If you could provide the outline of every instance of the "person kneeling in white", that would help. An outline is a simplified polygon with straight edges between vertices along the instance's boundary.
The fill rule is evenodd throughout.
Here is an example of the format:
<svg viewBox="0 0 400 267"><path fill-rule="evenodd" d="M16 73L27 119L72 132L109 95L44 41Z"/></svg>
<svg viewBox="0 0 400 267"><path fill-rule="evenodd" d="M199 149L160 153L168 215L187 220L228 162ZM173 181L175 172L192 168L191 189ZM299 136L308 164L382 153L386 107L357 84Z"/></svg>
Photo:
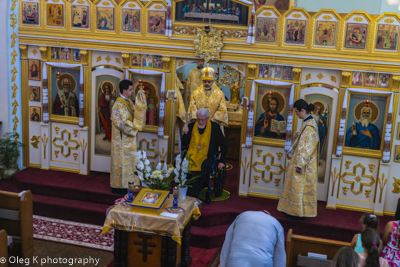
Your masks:
<svg viewBox="0 0 400 267"><path fill-rule="evenodd" d="M284 230L280 223L266 211L246 211L239 215L231 225L227 231L225 240L221 251L220 262L220 267L253 267L257 266L276 267L286 267L286 256L284 242Z"/></svg>

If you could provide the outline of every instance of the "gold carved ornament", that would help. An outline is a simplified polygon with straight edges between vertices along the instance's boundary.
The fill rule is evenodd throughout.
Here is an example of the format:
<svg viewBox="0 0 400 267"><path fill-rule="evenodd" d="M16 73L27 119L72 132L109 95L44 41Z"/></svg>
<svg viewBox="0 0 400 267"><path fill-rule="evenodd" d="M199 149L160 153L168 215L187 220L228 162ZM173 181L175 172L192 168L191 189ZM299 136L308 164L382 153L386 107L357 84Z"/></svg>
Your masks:
<svg viewBox="0 0 400 267"><path fill-rule="evenodd" d="M86 142L85 141L84 137L82 141L80 141L80 144L82 152L82 164L85 164L84 158L85 160L85 154L86 148L88 143Z"/></svg>
<svg viewBox="0 0 400 267"><path fill-rule="evenodd" d="M96 58L96 62L99 62L103 59L101 58L103 57L99 56Z"/></svg>
<svg viewBox="0 0 400 267"><path fill-rule="evenodd" d="M156 138L152 138L151 141L152 146L154 147L156 143L157 139Z"/></svg>
<svg viewBox="0 0 400 267"><path fill-rule="evenodd" d="M282 179L278 178L275 178L274 181L275 185L278 186L279 186L280 180Z"/></svg>
<svg viewBox="0 0 400 267"><path fill-rule="evenodd" d="M353 172L346 172L342 175L342 179L344 183L351 184L351 191L356 195L360 194L363 190L363 186L371 186L374 184L375 180L372 175L366 174L365 173L365 167L360 163L359 163L353 166ZM360 167L362 169L362 173L361 176L362 177L358 176L354 179L358 182L360 182L362 179L361 177L371 179L369 183L363 182L360 183L360 189L356 191L354 188L355 182L353 181L346 180L345 176L355 176L356 174L356 169Z"/></svg>
<svg viewBox="0 0 400 267"><path fill-rule="evenodd" d="M101 3L105 6L109 6L111 4L109 2L105 2L105 1Z"/></svg>
<svg viewBox="0 0 400 267"><path fill-rule="evenodd" d="M46 159L46 149L48 141L48 136L47 138L45 132L43 136L44 137L40 137L44 148L44 159Z"/></svg>
<svg viewBox="0 0 400 267"><path fill-rule="evenodd" d="M152 156L147 155L147 158L150 159L156 159L158 157L159 153L158 151L152 148L150 148L150 142L145 138L141 139L138 143L140 148L141 147L143 149L142 143L145 142L146 144L146 149L143 150L154 152L153 153L155 154Z"/></svg>
<svg viewBox="0 0 400 267"><path fill-rule="evenodd" d="M370 172L374 172L373 171L375 167L375 166L376 165L372 164L367 165L369 166Z"/></svg>
<svg viewBox="0 0 400 267"><path fill-rule="evenodd" d="M350 189L347 187L342 187L343 191L343 194L346 195L347 195L347 191Z"/></svg>
<svg viewBox="0 0 400 267"><path fill-rule="evenodd" d="M322 80L325 76L321 73L319 73L316 77L320 80Z"/></svg>
<svg viewBox="0 0 400 267"><path fill-rule="evenodd" d="M258 175L254 175L255 184L256 183L257 183L260 177Z"/></svg>
<svg viewBox="0 0 400 267"><path fill-rule="evenodd" d="M393 23L394 23L394 19L390 18L388 18L383 21L386 23L390 23L388 24Z"/></svg>
<svg viewBox="0 0 400 267"><path fill-rule="evenodd" d="M115 57L115 61L119 64L121 64L121 59L119 57Z"/></svg>
<svg viewBox="0 0 400 267"><path fill-rule="evenodd" d="M281 158L283 154L282 152L278 152L276 153L279 161L280 159L281 161Z"/></svg>
<svg viewBox="0 0 400 267"><path fill-rule="evenodd" d="M383 178L378 177L378 181L380 188L380 194L379 203L381 203L382 199L383 191L386 185L388 180L387 177L385 180L385 176L383 172L382 177Z"/></svg>
<svg viewBox="0 0 400 267"><path fill-rule="evenodd" d="M154 5L156 6L152 6L156 9L161 9L164 7L160 5Z"/></svg>
<svg viewBox="0 0 400 267"><path fill-rule="evenodd" d="M311 73L310 73L306 75L306 80L307 82L310 78L311 80Z"/></svg>
<svg viewBox="0 0 400 267"><path fill-rule="evenodd" d="M31 51L34 56L38 53L38 52L35 48Z"/></svg>
<svg viewBox="0 0 400 267"><path fill-rule="evenodd" d="M296 13L291 16L297 19L302 17L303 16L299 13Z"/></svg>
<svg viewBox="0 0 400 267"><path fill-rule="evenodd" d="M55 157L58 158L59 154L59 150L55 150L54 153L55 153Z"/></svg>
<svg viewBox="0 0 400 267"><path fill-rule="evenodd" d="M74 160L77 160L78 154L79 153L74 152L76 153L73 153Z"/></svg>
<svg viewBox="0 0 400 267"><path fill-rule="evenodd" d="M108 62L112 60L110 56L108 54L105 59L107 62L108 63L110 63Z"/></svg>
<svg viewBox="0 0 400 267"><path fill-rule="evenodd" d="M350 167L350 165L352 161L345 161L345 165L346 169L349 169Z"/></svg>
<svg viewBox="0 0 400 267"><path fill-rule="evenodd" d="M262 13L262 15L267 16L267 17L272 15L272 12L266 11Z"/></svg>
<svg viewBox="0 0 400 267"><path fill-rule="evenodd" d="M278 163L274 163L275 158L274 155L271 154L271 153L268 153L263 156L263 161L261 162L260 161L257 161L255 163L254 162L252 166L253 168L256 172L260 172L262 174L262 177L261 176L262 179L265 183L268 183L271 182L273 180L273 176L275 173L277 175L281 174L284 171L284 169L281 164ZM267 179L265 178L265 170L267 171L270 172L270 176L269 179ZM266 158L269 157L271 158L271 166L269 164L266 165ZM266 165L264 168L265 168L265 170L261 170L261 169L256 168L257 165ZM280 168L278 171L270 171L272 168L271 166Z"/></svg>
<svg viewBox="0 0 400 267"><path fill-rule="evenodd" d="M331 196L335 195L334 194L334 191L335 185L337 181L340 176L340 173L337 173L337 167L335 167L334 170L334 172L331 171L331 172L330 176L331 174L332 183L332 187Z"/></svg>
<svg viewBox="0 0 400 267"><path fill-rule="evenodd" d="M195 56L205 59L205 63L207 63L211 60L220 58L220 53L223 46L221 34L222 30L218 30L210 26L206 25L203 30L202 28L197 28L197 33L194 43L196 52Z"/></svg>
<svg viewBox="0 0 400 267"><path fill-rule="evenodd" d="M331 76L331 82L332 80L335 84L337 81L336 76L331 75L333 76Z"/></svg>
<svg viewBox="0 0 400 267"><path fill-rule="evenodd" d="M61 150L61 154L66 158L70 156L71 154L71 150L76 150L78 149L80 145L77 140L75 140L71 139L71 133L66 129L64 129L61 133L61 137L55 137L52 142L54 146L60 148ZM64 149L65 145L67 148L67 153L64 153ZM62 141L62 144L58 144L57 141ZM75 146L70 145L70 143L75 143ZM64 139L65 134L67 135L67 139Z"/></svg>
<svg viewBox="0 0 400 267"><path fill-rule="evenodd" d="M196 27L186 26L174 26L174 30L176 34L194 35L198 34L197 33L197 29Z"/></svg>
<svg viewBox="0 0 400 267"><path fill-rule="evenodd" d="M73 131L74 137L77 137L79 129L78 131L78 129L74 129Z"/></svg>
<svg viewBox="0 0 400 267"><path fill-rule="evenodd" d="M31 141L31 145L35 148L38 149L38 143L40 142L39 137L40 136L37 136L33 135L31 139L32 143Z"/></svg>
<svg viewBox="0 0 400 267"><path fill-rule="evenodd" d="M321 19L328 20L332 19L332 16L329 15L325 15L321 17L323 18Z"/></svg>
<svg viewBox="0 0 400 267"><path fill-rule="evenodd" d="M371 189L366 189L365 192L366 198L369 198L370 197Z"/></svg>
<svg viewBox="0 0 400 267"><path fill-rule="evenodd" d="M59 132L60 128L56 126L54 129L56 132L57 135Z"/></svg>
<svg viewBox="0 0 400 267"><path fill-rule="evenodd" d="M247 160L247 156L245 156L245 160L244 163L242 159L241 161L241 165L243 169L243 184L245 184L245 180L246 174L250 164L250 160L248 163Z"/></svg>
<svg viewBox="0 0 400 267"><path fill-rule="evenodd" d="M11 39L11 43L10 48L14 49L13 50L10 55L11 55L11 63L12 71L11 69L12 77L12 83L13 83L12 87L11 87L13 91L12 98L17 105L14 105L14 107L15 113L13 110L13 115L15 116L12 121L13 121L14 125L13 126L13 131L16 131L18 127L19 120L16 114L17 112L16 108L18 105L17 101L16 103L17 90L19 89L16 83L15 84L16 79L16 75L18 72L15 65L17 58L18 54L15 48L16 42L18 37L15 32L15 28L17 25L17 16L15 13L16 4L19 2L16 0L12 0L11 10L10 19L10 25L12 28L13 34L12 32ZM22 47L20 45L20 51L23 51ZM21 56L23 56L22 54L21 52ZM27 49L24 50L27 51Z"/></svg>
<svg viewBox="0 0 400 267"><path fill-rule="evenodd" d="M360 22L364 20L362 17L355 17L353 20L357 22Z"/></svg>
<svg viewBox="0 0 400 267"><path fill-rule="evenodd" d="M129 7L133 8L137 6L133 3L129 3L128 6Z"/></svg>
<svg viewBox="0 0 400 267"><path fill-rule="evenodd" d="M86 3L85 2L84 0L78 0L77 3L82 4Z"/></svg>
<svg viewBox="0 0 400 267"><path fill-rule="evenodd" d="M393 177L394 181L393 185L394 187L392 191L392 192L396 194L400 193L400 179L395 179L397 178Z"/></svg>

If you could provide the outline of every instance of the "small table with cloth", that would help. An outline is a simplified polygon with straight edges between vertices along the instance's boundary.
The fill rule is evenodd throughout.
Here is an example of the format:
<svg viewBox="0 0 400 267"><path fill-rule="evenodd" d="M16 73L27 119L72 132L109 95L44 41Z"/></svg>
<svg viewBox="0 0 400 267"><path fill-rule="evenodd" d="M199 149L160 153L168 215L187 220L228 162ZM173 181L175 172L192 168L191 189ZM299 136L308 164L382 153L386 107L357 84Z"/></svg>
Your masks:
<svg viewBox="0 0 400 267"><path fill-rule="evenodd" d="M126 267L135 266L149 266L153 267L162 266L190 266L192 260L190 254L191 218L197 220L200 216L200 211L195 198L188 197L184 200L179 200L179 206L186 211L178 214L177 218L172 218L159 215L152 215L143 213L135 212L134 208L125 204L119 204L113 207L108 213L103 226L103 234L115 228L114 241L114 266ZM171 194L165 207L172 207L173 197ZM166 212L165 210L160 212Z"/></svg>

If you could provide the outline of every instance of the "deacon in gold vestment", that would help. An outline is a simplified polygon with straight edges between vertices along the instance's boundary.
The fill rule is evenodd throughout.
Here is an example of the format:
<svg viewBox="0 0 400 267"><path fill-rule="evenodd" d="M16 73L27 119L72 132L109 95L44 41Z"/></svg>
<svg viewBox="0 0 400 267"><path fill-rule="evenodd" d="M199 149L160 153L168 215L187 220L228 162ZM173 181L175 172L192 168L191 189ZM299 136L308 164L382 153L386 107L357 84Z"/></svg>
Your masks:
<svg viewBox="0 0 400 267"><path fill-rule="evenodd" d="M228 114L225 100L225 96L221 89L214 83L214 69L210 67L202 68L203 84L192 93L190 102L189 111L191 114L192 118L196 118L197 110L202 108L206 108L209 112L210 120L217 123L221 126L228 126Z"/></svg>
<svg viewBox="0 0 400 267"><path fill-rule="evenodd" d="M121 94L117 99L112 109L111 119L112 123L112 134L111 157L111 168L110 185L114 193L127 193L123 190L117 190L120 189L127 188L129 181L134 181L137 185L139 182L139 178L134 174L136 162L134 154L137 150L137 139L136 141L137 132L143 130L146 122L146 110L147 106L146 102L146 98L143 90L140 89L135 99L135 106L130 99L133 92L133 83L127 79L120 82L119 86Z"/></svg>
<svg viewBox="0 0 400 267"><path fill-rule="evenodd" d="M189 104L190 98L192 93L203 84L202 81L202 73L201 71L204 65L204 60L202 59L197 62L197 67L194 68L189 72L188 77L186 83L186 91L184 94L185 106L189 107L190 102Z"/></svg>
<svg viewBox="0 0 400 267"><path fill-rule="evenodd" d="M278 210L292 216L303 217L317 217L317 195L318 173L318 147L319 140L318 127L310 112L314 110L314 106L299 98L294 104L293 110L303 121L300 132L295 134L295 141L292 148L288 153L289 160L286 167L286 175L283 190L278 205Z"/></svg>

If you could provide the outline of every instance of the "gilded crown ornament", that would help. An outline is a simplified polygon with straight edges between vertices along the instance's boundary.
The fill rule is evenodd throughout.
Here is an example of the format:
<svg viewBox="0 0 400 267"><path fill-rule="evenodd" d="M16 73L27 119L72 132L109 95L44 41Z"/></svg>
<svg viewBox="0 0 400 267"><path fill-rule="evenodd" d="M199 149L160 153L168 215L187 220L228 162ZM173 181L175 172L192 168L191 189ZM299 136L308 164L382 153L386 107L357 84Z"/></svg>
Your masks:
<svg viewBox="0 0 400 267"><path fill-rule="evenodd" d="M211 60L220 58L219 54L223 46L221 34L222 30L215 29L208 25L203 28L197 28L197 33L196 38L194 42L196 52L196 56L204 59L206 64Z"/></svg>
<svg viewBox="0 0 400 267"><path fill-rule="evenodd" d="M202 80L214 80L214 76L215 70L212 68L208 66L206 67L201 70L202 76Z"/></svg>

